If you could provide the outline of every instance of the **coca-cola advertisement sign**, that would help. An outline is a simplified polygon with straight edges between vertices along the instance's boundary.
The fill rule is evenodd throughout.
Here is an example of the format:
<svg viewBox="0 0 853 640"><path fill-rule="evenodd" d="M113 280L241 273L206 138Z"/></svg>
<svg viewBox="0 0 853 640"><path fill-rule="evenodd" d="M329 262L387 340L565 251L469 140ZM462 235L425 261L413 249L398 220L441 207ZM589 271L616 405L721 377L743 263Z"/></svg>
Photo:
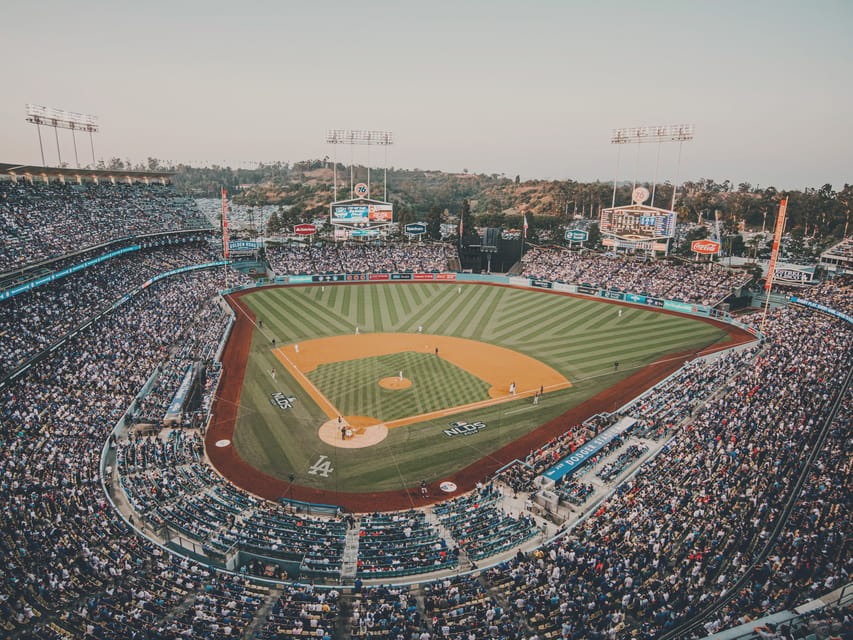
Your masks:
<svg viewBox="0 0 853 640"><path fill-rule="evenodd" d="M709 240L697 240L692 242L691 246L691 250L696 253L703 254L715 254L719 253L721 245L717 242Z"/></svg>

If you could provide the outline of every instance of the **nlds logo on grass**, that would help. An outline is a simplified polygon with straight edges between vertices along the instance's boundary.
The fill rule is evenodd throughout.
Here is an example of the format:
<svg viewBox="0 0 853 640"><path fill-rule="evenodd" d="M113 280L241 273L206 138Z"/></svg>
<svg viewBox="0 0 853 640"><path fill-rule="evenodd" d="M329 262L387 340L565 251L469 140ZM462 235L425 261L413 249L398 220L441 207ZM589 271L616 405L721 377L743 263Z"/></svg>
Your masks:
<svg viewBox="0 0 853 640"><path fill-rule="evenodd" d="M451 428L443 431L444 434L448 437L473 435L486 428L486 424L480 421L472 423L464 421L458 421L450 424Z"/></svg>
<svg viewBox="0 0 853 640"><path fill-rule="evenodd" d="M288 396L280 392L276 392L271 394L270 403L274 405L279 407L280 409L285 410L293 407L293 403L295 402L296 398L293 396Z"/></svg>

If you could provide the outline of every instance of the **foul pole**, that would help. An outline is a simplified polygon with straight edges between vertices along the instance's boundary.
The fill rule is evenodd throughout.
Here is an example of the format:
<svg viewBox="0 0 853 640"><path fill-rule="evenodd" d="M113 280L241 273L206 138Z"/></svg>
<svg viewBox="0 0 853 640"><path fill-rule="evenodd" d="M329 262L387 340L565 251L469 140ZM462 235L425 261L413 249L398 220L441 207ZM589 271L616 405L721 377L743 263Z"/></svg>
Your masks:
<svg viewBox="0 0 853 640"><path fill-rule="evenodd" d="M766 292L766 299L760 328L760 332L764 334L765 325L768 312L773 281L775 275L776 265L780 248L781 239L784 232L787 204L788 199L785 197L781 201L777 218L771 255L767 273L765 286Z"/></svg>
<svg viewBox="0 0 853 640"><path fill-rule="evenodd" d="M228 263L229 253L228 244L229 240L228 233L227 210L227 194L224 188L221 190L222 206L222 223L223 245L223 256L225 263L224 267L225 271L225 288L228 289Z"/></svg>

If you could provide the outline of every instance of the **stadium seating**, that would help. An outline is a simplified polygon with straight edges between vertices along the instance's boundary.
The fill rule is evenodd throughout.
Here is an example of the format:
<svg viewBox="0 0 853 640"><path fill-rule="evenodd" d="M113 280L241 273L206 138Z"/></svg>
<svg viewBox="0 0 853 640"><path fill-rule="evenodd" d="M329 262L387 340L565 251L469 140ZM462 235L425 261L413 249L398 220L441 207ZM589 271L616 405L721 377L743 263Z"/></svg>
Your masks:
<svg viewBox="0 0 853 640"><path fill-rule="evenodd" d="M162 383L137 405L138 418L157 419L186 359L207 359L226 325L213 300L224 285L222 272L194 271L156 282L76 335L56 352L42 353L52 333L63 333L101 308L97 299L80 293L91 285L108 303L123 293L108 271L95 266L54 289L0 304L4 332L3 362L6 369L34 353L45 357L0 389L0 503L3 525L0 535L0 633L22 639L91 638L383 637L456 638L653 638L694 618L705 605L719 600L724 604L686 638L717 632L771 612L790 609L844 584L853 568L849 547L850 428L853 397L844 380L852 364L853 326L795 305L770 311L763 345L696 361L615 416L597 416L530 454L527 460L470 494L423 511L365 515L359 521L358 574L352 585L339 586L350 532L344 520L292 514L230 485L205 464L199 431L167 428L110 440L110 434L159 366ZM562 486L568 501L609 465L626 465L621 473L604 473L612 493L566 535L533 549L538 529L526 513L504 513L511 492L528 493L534 476L623 415L638 422L580 481ZM154 202L144 188L127 186L112 192L64 186L25 193L4 184L3 233L26 230L89 196L127 211ZM144 279L171 266L204 259L204 248L186 247L145 252L114 263L115 272ZM849 314L853 312L853 282L841 278L810 288L803 296ZM850 608L818 616L796 630L824 637L851 633ZM375 567L382 581L418 579L407 571L439 568L450 574L408 587L362 586ZM150 227L184 228L195 223L168 196ZM443 543L483 565L484 569L456 577L456 565L441 563ZM158 541L164 528L182 532L195 554L175 555L136 530ZM68 252L67 240L46 236L24 260L32 261ZM274 562L293 560L319 584L264 582L288 576ZM682 276L647 271L643 290L675 293L672 282ZM625 483L621 477L641 453L642 442L667 443ZM712 300L733 283L695 281L697 300ZM250 560L229 574L215 561L240 546ZM28 245L4 239L4 260L19 260ZM527 549L488 569L488 558L509 553L525 540ZM101 482L118 489L122 514L110 505ZM82 310L67 321L61 311L80 294ZM99 454L107 441L112 468L101 476ZM579 274L596 272L597 258L572 266ZM39 211L25 224L20 203ZM128 232L119 221L104 238ZM394 249L385 263L369 263L400 265ZM58 225L45 228L48 236L67 229Z"/></svg>

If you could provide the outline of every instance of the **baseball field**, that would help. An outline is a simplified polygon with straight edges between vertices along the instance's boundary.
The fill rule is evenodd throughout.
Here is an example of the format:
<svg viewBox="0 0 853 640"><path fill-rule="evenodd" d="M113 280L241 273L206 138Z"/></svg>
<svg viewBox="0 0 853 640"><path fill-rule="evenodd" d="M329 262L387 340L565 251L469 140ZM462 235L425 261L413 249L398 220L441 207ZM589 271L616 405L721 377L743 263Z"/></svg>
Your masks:
<svg viewBox="0 0 853 640"><path fill-rule="evenodd" d="M363 285L290 286L245 292L237 300L238 326L231 340L248 342L248 353L243 355L242 387L234 396L232 441L221 440L222 451L207 445L216 467L239 467L233 479L244 486L252 472L271 481L270 493L346 504L346 495L412 491L422 480L433 486L445 479L458 479L462 470L493 470L506 463L513 443L540 444L566 427L572 409L589 407L611 388L635 384L652 365L670 370L700 350L727 339L727 331L719 325L675 315L548 292L478 284L436 283L386 283Z"/></svg>

